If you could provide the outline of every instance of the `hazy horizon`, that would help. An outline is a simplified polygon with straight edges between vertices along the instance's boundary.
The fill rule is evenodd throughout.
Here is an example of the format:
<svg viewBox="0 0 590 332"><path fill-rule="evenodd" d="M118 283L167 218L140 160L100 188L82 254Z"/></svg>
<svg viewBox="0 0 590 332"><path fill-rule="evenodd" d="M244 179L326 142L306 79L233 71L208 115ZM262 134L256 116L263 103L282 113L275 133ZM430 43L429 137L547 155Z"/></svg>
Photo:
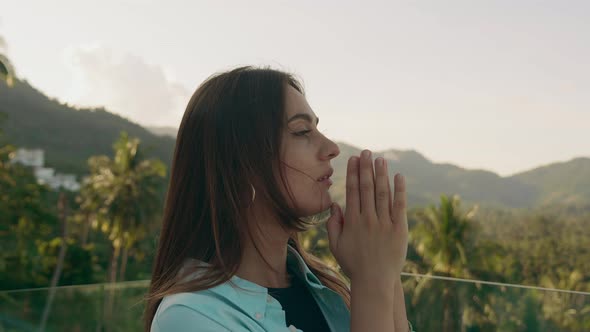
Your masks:
<svg viewBox="0 0 590 332"><path fill-rule="evenodd" d="M184 3L180 1L122 0L92 3L62 0L49 3L26 0L3 4L0 16L0 34L7 42L6 52L19 76L52 98L82 107L103 107L142 125L177 127L189 97L198 85L213 73L246 64L267 65L295 73L303 80L310 105L321 118L319 129L333 140L376 151L389 149L416 150L435 163L449 163L469 169L486 169L505 176L552 163L590 156L590 66L586 59L590 58L590 2L574 1L564 4L524 1L470 2L466 1L409 3L375 2L351 3L344 2L274 1Z"/></svg>
<svg viewBox="0 0 590 332"><path fill-rule="evenodd" d="M487 171L494 172L494 170L482 168L469 168L459 164L450 162L440 162L434 161L427 155L415 149L407 149L401 150L394 147L390 147L385 149L373 150L373 152L382 152L390 150L403 151L414 151L420 154L425 158L432 162L437 164L441 164L446 163L455 165L455 166L470 170L483 170ZM513 173L501 175L503 177L509 177L516 174L532 170L538 168L547 166L558 163L566 163L579 158L590 158L590 156L574 156L570 158L565 160L557 160L551 161L545 164L534 165L529 168L517 171ZM159 133L159 135L166 135L168 130L173 130L177 131L179 129L177 127L165 126L146 126L146 130L147 129L155 133L154 129L160 129L166 131L165 133ZM364 149L355 144L350 142L340 141L337 140L336 143L341 143L346 144L360 149Z"/></svg>

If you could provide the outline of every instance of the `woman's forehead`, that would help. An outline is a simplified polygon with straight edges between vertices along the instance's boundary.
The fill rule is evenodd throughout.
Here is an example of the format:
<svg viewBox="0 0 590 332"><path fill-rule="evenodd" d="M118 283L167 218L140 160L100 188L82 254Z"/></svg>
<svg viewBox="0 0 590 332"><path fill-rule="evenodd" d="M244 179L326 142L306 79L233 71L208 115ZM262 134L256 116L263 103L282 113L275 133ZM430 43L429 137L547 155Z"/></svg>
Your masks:
<svg viewBox="0 0 590 332"><path fill-rule="evenodd" d="M302 94L294 88L289 86L287 90L286 97L286 108L285 112L287 124L296 119L302 119L317 124L319 119L313 111Z"/></svg>

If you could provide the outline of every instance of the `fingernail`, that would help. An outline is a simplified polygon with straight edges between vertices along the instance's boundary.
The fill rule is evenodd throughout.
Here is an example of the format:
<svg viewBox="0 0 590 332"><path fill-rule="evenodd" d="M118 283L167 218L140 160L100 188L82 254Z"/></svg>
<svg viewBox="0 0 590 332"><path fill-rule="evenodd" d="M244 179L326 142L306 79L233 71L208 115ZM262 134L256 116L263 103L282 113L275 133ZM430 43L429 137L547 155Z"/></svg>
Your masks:
<svg viewBox="0 0 590 332"><path fill-rule="evenodd" d="M376 157L376 162L377 166L381 167L382 165L383 167L383 158L379 157L377 159Z"/></svg>
<svg viewBox="0 0 590 332"><path fill-rule="evenodd" d="M369 150L363 150L361 156L364 158L369 158L371 153Z"/></svg>

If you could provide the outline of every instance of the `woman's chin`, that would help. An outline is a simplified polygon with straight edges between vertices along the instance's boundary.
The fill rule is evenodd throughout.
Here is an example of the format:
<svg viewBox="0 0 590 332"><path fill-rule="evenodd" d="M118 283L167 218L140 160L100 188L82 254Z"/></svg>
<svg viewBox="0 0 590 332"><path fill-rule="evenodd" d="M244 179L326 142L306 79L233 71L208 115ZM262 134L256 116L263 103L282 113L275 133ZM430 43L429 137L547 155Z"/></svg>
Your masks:
<svg viewBox="0 0 590 332"><path fill-rule="evenodd" d="M315 204L315 206L309 208L309 215L313 215L318 214L330 209L331 204L333 203L332 199L328 196L329 197L324 197L323 202L322 200L321 205Z"/></svg>
<svg viewBox="0 0 590 332"><path fill-rule="evenodd" d="M302 199L297 209L299 213L298 214L303 217L307 217L315 215L326 211L330 209L330 207L333 202L329 192L325 192L315 197L317 198L309 200L312 197L305 197L308 199L304 200Z"/></svg>

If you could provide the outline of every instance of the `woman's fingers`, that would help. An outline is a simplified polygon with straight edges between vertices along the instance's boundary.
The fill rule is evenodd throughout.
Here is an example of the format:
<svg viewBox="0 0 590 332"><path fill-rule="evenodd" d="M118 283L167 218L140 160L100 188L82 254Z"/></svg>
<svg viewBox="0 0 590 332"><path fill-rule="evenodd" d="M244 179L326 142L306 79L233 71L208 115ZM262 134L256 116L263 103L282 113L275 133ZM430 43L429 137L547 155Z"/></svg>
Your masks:
<svg viewBox="0 0 590 332"><path fill-rule="evenodd" d="M399 173L394 176L394 196L392 208L392 221L395 223L406 219L406 204L407 204L405 180L403 176Z"/></svg>
<svg viewBox="0 0 590 332"><path fill-rule="evenodd" d="M347 169L346 192L346 215L366 215L371 220L375 220L373 217L383 221L398 218L405 213L405 185L398 183L398 179L394 180L396 193L395 191L393 202L389 179L387 164L384 158L376 158L374 167L370 150L363 150L360 158L354 156L349 159Z"/></svg>
<svg viewBox="0 0 590 332"><path fill-rule="evenodd" d="M375 180L375 198L376 212L379 220L384 222L390 220L390 200L391 198L389 186L388 172L384 158L377 158L375 161L375 171L376 175Z"/></svg>
<svg viewBox="0 0 590 332"><path fill-rule="evenodd" d="M356 216L360 215L360 206L359 183L359 158L355 156L349 158L347 167L346 188L346 205L345 212L346 216Z"/></svg>
<svg viewBox="0 0 590 332"><path fill-rule="evenodd" d="M375 188L374 179L373 164L371 156L371 152L368 150L363 150L361 154L360 163L360 175L359 173L360 181L359 187L360 193L360 200L361 206L360 210L362 215L369 217L376 216L375 205Z"/></svg>
<svg viewBox="0 0 590 332"><path fill-rule="evenodd" d="M373 280L376 276L390 280L399 276L405 260L407 251L407 219L405 215L406 206L405 185L402 177L398 174L394 180L395 190L392 194L390 186L387 166L384 159L380 158L373 163L369 150L364 150L360 158L353 156L348 160L346 187L346 207L345 224L342 228L334 221L338 219L336 212L328 224L328 233L333 255L352 280Z"/></svg>

